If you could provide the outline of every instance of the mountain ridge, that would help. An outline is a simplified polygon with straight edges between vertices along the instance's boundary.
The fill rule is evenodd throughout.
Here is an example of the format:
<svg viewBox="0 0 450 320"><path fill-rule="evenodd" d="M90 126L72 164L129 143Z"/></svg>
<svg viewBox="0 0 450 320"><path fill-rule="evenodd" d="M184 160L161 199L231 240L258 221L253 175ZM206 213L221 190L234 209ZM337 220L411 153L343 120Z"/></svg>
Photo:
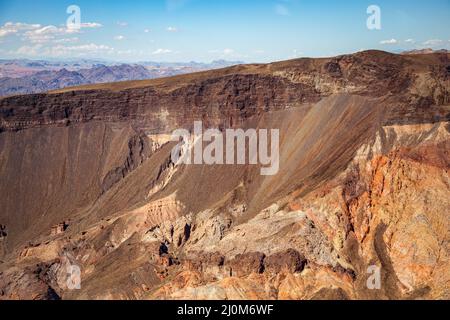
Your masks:
<svg viewBox="0 0 450 320"><path fill-rule="evenodd" d="M85 84L89 84L113 82L129 80L138 80L156 78L187 73L195 71L213 69L235 64L234 63L223 60L219 61L214 61L210 64L193 62L185 63L163 63L147 62L135 64L115 63L110 63L95 61L85 61L65 63L59 62L16 60L5 60L0 62L0 75L4 74L8 75L0 78L0 96L23 94L38 93L61 88Z"/></svg>

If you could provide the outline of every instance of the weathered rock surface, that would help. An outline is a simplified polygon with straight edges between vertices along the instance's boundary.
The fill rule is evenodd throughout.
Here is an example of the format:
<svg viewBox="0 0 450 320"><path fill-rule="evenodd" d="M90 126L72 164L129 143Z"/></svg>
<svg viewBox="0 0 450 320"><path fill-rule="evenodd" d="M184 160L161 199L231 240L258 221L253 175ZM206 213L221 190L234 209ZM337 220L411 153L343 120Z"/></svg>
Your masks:
<svg viewBox="0 0 450 320"><path fill-rule="evenodd" d="M371 51L327 59L303 59L264 65L241 66L167 79L85 87L46 94L11 97L0 100L0 299L446 299L450 298L450 177L450 144L449 55L445 53L422 55L399 55ZM178 128L191 129L194 120L203 120L205 127L275 128L280 130L280 172L274 176L260 176L259 166L243 165L194 166L176 165L171 161L170 132ZM78 266L81 271L81 288L75 291L67 287L67 267ZM374 266L380 268L380 289L368 288L369 270Z"/></svg>

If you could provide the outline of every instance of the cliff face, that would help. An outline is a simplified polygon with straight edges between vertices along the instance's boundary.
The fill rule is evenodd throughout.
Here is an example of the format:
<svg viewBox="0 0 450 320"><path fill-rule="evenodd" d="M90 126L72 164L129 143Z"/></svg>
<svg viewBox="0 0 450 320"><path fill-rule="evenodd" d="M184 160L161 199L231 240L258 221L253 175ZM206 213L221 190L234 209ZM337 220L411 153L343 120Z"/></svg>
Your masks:
<svg viewBox="0 0 450 320"><path fill-rule="evenodd" d="M95 85L57 91L53 94L45 94L8 97L0 100L0 131L17 130L51 125L63 125L96 121L127 122L136 123L139 127L157 132L170 131L183 125L192 124L192 120L201 118L228 127L255 115L316 102L332 94L345 93L381 98L388 103L385 120L393 122L406 121L437 121L447 116L447 110L438 107L448 105L450 100L448 89L448 54L440 54L409 56L398 56L382 52L369 51L351 55L325 59L302 59L265 65L255 65L241 66L162 79Z"/></svg>
<svg viewBox="0 0 450 320"><path fill-rule="evenodd" d="M264 65L248 65L158 80L98 85L44 94L10 97L0 100L0 295L0 299L30 298L159 299L286 299L449 298L450 277L449 244L450 181L448 176L450 161L450 65L448 53L402 56L373 51L326 59L303 59ZM170 161L170 133L177 128L191 129L195 120L202 120L205 127L271 128L280 130L280 172L274 176L262 177L258 166L242 165L233 166L175 165ZM66 267L74 264L81 268L81 290L67 288ZM381 287L375 290L368 289L367 280L374 265L381 269Z"/></svg>

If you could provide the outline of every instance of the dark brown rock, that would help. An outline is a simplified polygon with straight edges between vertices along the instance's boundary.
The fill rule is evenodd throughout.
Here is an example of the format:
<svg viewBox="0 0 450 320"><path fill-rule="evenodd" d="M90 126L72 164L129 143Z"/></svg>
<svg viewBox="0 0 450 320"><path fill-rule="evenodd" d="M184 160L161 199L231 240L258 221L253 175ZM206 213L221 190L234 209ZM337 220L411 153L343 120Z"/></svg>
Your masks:
<svg viewBox="0 0 450 320"><path fill-rule="evenodd" d="M289 249L284 252L277 253L266 258L264 262L265 266L265 272L272 273L279 273L283 271L294 273L300 272L303 270L306 263L307 262L304 256L297 251L293 249Z"/></svg>
<svg viewBox="0 0 450 320"><path fill-rule="evenodd" d="M0 240L4 238L6 238L7 235L6 226L2 225L0 225Z"/></svg>
<svg viewBox="0 0 450 320"><path fill-rule="evenodd" d="M253 273L260 274L264 272L264 264L265 254L258 252L249 253L241 254L237 255L234 259L230 261L228 265L231 269L232 276L242 277L247 276Z"/></svg>

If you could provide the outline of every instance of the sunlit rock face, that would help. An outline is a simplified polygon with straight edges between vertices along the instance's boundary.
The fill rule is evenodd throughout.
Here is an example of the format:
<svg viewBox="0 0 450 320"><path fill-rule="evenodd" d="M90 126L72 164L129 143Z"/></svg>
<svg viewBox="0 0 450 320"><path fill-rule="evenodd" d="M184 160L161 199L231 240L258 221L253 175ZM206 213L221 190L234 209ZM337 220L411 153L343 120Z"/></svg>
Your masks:
<svg viewBox="0 0 450 320"><path fill-rule="evenodd" d="M449 243L450 237L450 136L449 55L445 53L403 56L373 51L327 59L301 59L265 65L248 65L165 79L75 88L47 94L8 97L0 101L0 299L448 299L450 283ZM170 141L171 131L181 128L190 130L197 119L210 128L263 128L280 130L280 171L274 176L261 176L259 165L180 165L172 162L171 153L175 143ZM67 277L68 271L81 279L78 287Z"/></svg>

